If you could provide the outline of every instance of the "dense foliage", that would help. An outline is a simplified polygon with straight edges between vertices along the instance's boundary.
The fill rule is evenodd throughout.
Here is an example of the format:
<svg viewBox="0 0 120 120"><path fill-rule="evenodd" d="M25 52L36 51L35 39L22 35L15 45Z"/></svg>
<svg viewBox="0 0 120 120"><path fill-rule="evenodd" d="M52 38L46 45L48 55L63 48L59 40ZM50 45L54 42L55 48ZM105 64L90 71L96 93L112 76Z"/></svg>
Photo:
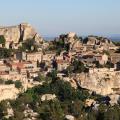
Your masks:
<svg viewBox="0 0 120 120"><path fill-rule="evenodd" d="M46 80L43 84L27 90L25 93L19 95L19 97L15 100L9 100L10 104L13 109L14 113L14 117L9 118L9 120L22 120L26 117L25 116L23 112L26 108L27 105L34 111L38 113L37 120L65 120L65 115L71 115L75 117L76 119L77 120L119 120L120 118L120 109L119 105L112 106L109 104L107 104L104 102L102 100L103 97L95 94L89 94L88 91L81 88L75 89L71 87L70 83L64 81L57 78L56 75L55 71L53 71L51 77L53 77L54 78L47 77L43 79ZM6 116L8 104L7 106L7 101L2 101L0 104L0 119L4 119L3 115L4 116ZM97 107L89 106L91 107L86 107L85 104L85 100L89 98L89 99L93 99L99 101L99 106ZM45 94L54 94L56 95L56 99L48 101L47 100L43 101L41 101L41 96ZM55 79L57 80L53 80L53 78ZM44 76L40 77L43 78L43 77Z"/></svg>
<svg viewBox="0 0 120 120"><path fill-rule="evenodd" d="M35 40L33 39L29 39L27 40L23 43L21 47L19 47L19 51L20 50L25 52L26 51L32 52L36 52L37 51L37 47L39 47L35 44Z"/></svg>
<svg viewBox="0 0 120 120"><path fill-rule="evenodd" d="M7 58L11 56L12 54L12 50L10 49L4 48L0 48L0 58L2 59L3 58Z"/></svg>
<svg viewBox="0 0 120 120"><path fill-rule="evenodd" d="M85 67L84 63L77 59L74 59L64 72L69 76L73 73L77 73L88 72L88 70L86 66Z"/></svg>
<svg viewBox="0 0 120 120"><path fill-rule="evenodd" d="M6 41L3 35L0 35L0 44L6 45L5 44Z"/></svg>

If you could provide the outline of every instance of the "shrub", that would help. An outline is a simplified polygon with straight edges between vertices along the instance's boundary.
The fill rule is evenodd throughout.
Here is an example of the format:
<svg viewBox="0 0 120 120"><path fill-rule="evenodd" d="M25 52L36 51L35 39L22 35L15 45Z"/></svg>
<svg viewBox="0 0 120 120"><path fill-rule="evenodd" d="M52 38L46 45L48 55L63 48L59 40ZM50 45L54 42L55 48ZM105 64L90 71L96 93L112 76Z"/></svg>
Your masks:
<svg viewBox="0 0 120 120"><path fill-rule="evenodd" d="M15 87L19 89L20 88L22 87L22 83L19 81L15 81Z"/></svg>
<svg viewBox="0 0 120 120"><path fill-rule="evenodd" d="M13 80L7 80L9 81L5 81L5 84L9 85L10 84L14 84Z"/></svg>

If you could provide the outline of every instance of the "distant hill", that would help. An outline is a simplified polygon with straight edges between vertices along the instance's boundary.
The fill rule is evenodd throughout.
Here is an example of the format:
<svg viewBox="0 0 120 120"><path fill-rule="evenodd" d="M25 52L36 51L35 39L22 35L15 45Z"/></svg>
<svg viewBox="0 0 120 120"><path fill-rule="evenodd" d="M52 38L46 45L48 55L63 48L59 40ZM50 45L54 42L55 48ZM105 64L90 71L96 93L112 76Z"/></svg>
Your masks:
<svg viewBox="0 0 120 120"><path fill-rule="evenodd" d="M46 40L49 41L54 40L55 37L43 37L45 41Z"/></svg>
<svg viewBox="0 0 120 120"><path fill-rule="evenodd" d="M106 37L113 41L120 41L120 35L113 35ZM53 40L54 40L55 37L46 37L45 35L44 39L48 41ZM87 36L82 36L84 38Z"/></svg>
<svg viewBox="0 0 120 120"><path fill-rule="evenodd" d="M120 41L120 35L114 35L107 38L111 39L113 41Z"/></svg>

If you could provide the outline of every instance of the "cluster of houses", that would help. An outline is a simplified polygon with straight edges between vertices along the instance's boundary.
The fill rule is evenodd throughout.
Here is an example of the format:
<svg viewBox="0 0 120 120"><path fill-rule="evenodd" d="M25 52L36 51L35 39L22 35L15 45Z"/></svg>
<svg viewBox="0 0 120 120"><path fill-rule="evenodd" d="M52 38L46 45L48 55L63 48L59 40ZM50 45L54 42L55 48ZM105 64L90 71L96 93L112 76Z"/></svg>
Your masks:
<svg viewBox="0 0 120 120"><path fill-rule="evenodd" d="M0 60L0 78L10 80L20 80L24 82L27 78L28 82L30 78L31 79L37 76L38 76L38 74L41 70L40 66L38 64L42 63L44 62L47 67L47 71L50 72L53 68L53 61L55 61L57 65L57 69L58 71L62 71L66 69L71 63L73 59L77 59L81 61L86 65L90 67L92 67L94 66L94 62L97 61L102 65L106 64L107 62L111 60L111 62L115 64L117 63L116 67L120 67L118 63L119 63L120 59L120 54L118 53L111 52L109 55L104 52L106 48L106 46L103 50L104 46L107 44L99 43L98 45L98 41L95 38L91 37L89 38L88 42L84 44L77 40L74 40L75 33L69 33L68 36L70 43L72 47L71 48L68 52L64 51L61 52L60 55L56 55L56 51L47 51L41 52L43 51L35 52L15 52L13 57L12 58ZM115 50L118 48L115 46L110 44L108 50L111 51ZM101 47L102 49L97 49ZM92 40L93 38L93 42Z"/></svg>
<svg viewBox="0 0 120 120"><path fill-rule="evenodd" d="M66 50L61 51L60 55L57 55L55 50L41 50L37 52L27 52L29 51L24 52L20 51L14 52L14 54L12 57L5 59L1 59L0 62L0 79L2 79L6 81L9 80L14 80L12 81L20 80L24 86L24 89L28 89L26 88L29 87L29 84L36 84L35 78L36 78L42 73L45 75L50 72L57 66L58 76L59 77L67 81L70 81L72 85L76 88L75 82L74 80L75 76L70 76L66 77L64 73L61 72L65 70L71 65L71 64L74 59L76 59L84 63L84 65L88 67L89 69L89 73L91 73L95 71L95 70L99 72L95 65L96 60L99 64L104 65L109 61L114 64L114 69L111 70L113 71L120 70L120 54L114 52L119 48L112 44L112 42L106 39L101 38L101 40L96 39L98 38L92 37L88 37L86 42L82 42L82 41L75 38L76 34L74 33L68 33L66 37L66 41L70 43L70 47L69 51L64 51ZM109 53L108 55L106 52L107 50ZM103 67L99 70L104 69ZM49 44L49 43L50 42L46 43Z"/></svg>

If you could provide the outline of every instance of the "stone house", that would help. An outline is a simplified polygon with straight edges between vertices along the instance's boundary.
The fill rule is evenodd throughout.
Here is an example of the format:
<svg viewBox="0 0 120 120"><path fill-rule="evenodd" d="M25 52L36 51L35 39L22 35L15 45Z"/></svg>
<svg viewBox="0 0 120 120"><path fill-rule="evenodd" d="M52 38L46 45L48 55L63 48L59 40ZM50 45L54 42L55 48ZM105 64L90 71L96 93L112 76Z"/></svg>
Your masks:
<svg viewBox="0 0 120 120"><path fill-rule="evenodd" d="M86 51L93 51L94 45L85 45L84 43L84 47L86 47Z"/></svg>
<svg viewBox="0 0 120 120"><path fill-rule="evenodd" d="M61 60L57 60L57 67L58 71L61 71L65 69L70 65L69 61Z"/></svg>
<svg viewBox="0 0 120 120"><path fill-rule="evenodd" d="M112 62L112 63L116 64L114 63L120 62L120 53L111 53L110 56L110 58Z"/></svg>
<svg viewBox="0 0 120 120"><path fill-rule="evenodd" d="M109 46L109 49L112 50L116 50L120 47L116 46Z"/></svg>
<svg viewBox="0 0 120 120"><path fill-rule="evenodd" d="M10 71L10 67L6 65L2 60L0 63L0 71Z"/></svg>
<svg viewBox="0 0 120 120"><path fill-rule="evenodd" d="M20 60L26 60L26 52L16 52L14 55L14 59L22 61Z"/></svg>
<svg viewBox="0 0 120 120"><path fill-rule="evenodd" d="M33 78L38 77L38 72L32 72L28 73L29 78Z"/></svg>
<svg viewBox="0 0 120 120"><path fill-rule="evenodd" d="M104 54L96 54L94 55L95 61L99 61L100 64L103 65L107 63L109 58L108 55Z"/></svg>
<svg viewBox="0 0 120 120"><path fill-rule="evenodd" d="M6 80L13 80L14 81L19 80L23 82L26 82L27 78L27 74L22 75L24 74L19 74L19 73L15 71L11 71L9 72L0 72L0 78Z"/></svg>
<svg viewBox="0 0 120 120"><path fill-rule="evenodd" d="M102 74L107 73L105 74L110 73L111 75L115 75L116 74L115 69L116 68L109 68L111 69L107 68L89 68L89 73L91 74L95 73Z"/></svg>
<svg viewBox="0 0 120 120"><path fill-rule="evenodd" d="M37 61L41 62L42 61L43 53L41 52L35 52L33 53L26 53L26 60L29 61L36 61L37 63Z"/></svg>
<svg viewBox="0 0 120 120"><path fill-rule="evenodd" d="M7 80L9 77L9 72L0 72L0 78L3 79Z"/></svg>
<svg viewBox="0 0 120 120"><path fill-rule="evenodd" d="M45 54L43 54L43 56L42 60L45 61L51 61L53 59L55 59L53 58L57 55L56 54L55 52L45 52Z"/></svg>
<svg viewBox="0 0 120 120"><path fill-rule="evenodd" d="M18 66L17 68L20 73L25 73L30 72L28 73L33 72L39 71L39 68L37 68L36 64L31 63L33 62L22 62L22 66Z"/></svg>
<svg viewBox="0 0 120 120"><path fill-rule="evenodd" d="M94 55L82 55L84 56L80 56L79 60L80 60L85 63L90 64L94 62L95 60Z"/></svg>
<svg viewBox="0 0 120 120"><path fill-rule="evenodd" d="M16 54L14 56L15 59L20 60L33 61L37 62L37 61L41 62L43 57L43 53L41 52L28 53L24 52L16 52Z"/></svg>

